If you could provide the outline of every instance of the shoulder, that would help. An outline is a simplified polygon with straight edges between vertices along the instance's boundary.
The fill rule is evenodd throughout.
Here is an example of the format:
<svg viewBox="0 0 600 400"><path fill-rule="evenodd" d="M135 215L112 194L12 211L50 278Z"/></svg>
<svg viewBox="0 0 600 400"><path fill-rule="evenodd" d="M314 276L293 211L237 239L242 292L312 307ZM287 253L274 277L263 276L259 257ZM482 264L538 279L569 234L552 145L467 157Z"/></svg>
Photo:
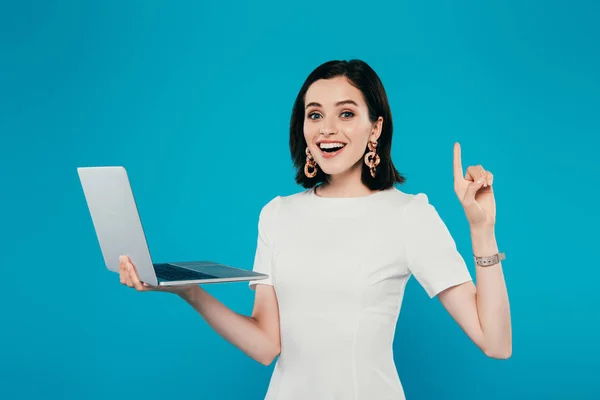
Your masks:
<svg viewBox="0 0 600 400"><path fill-rule="evenodd" d="M286 195L279 195L272 199L266 206L282 208L280 207L291 207L300 205L304 205L310 202L312 195L312 189L308 189Z"/></svg>
<svg viewBox="0 0 600 400"><path fill-rule="evenodd" d="M428 196L424 193L418 193L414 194L405 192L395 187L394 187L387 190L388 194L381 199L388 205L393 207L397 209L399 208L406 212L406 210L412 210L422 208L429 204L429 200Z"/></svg>
<svg viewBox="0 0 600 400"><path fill-rule="evenodd" d="M281 204L281 196L276 196L263 205L260 211L259 215L259 219L260 223L264 224L269 223L269 224L274 220L276 215L279 211Z"/></svg>
<svg viewBox="0 0 600 400"><path fill-rule="evenodd" d="M410 193L409 198L408 207L412 210L421 211L426 208L428 208L427 206L431 205L429 199L428 195L426 193L420 192L421 193L411 194Z"/></svg>
<svg viewBox="0 0 600 400"><path fill-rule="evenodd" d="M393 214L397 216L396 222L399 222L401 226L408 228L416 224L418 225L426 223L437 216L437 210L431 203L428 195L422 192L414 193L408 193L394 188L390 194L387 202Z"/></svg>
<svg viewBox="0 0 600 400"><path fill-rule="evenodd" d="M281 208L288 208L296 206L305 204L310 196L309 190L305 190L300 192L299 192L288 195L278 195L273 198L266 203L262 208L260 213L262 218L273 218L279 213Z"/></svg>

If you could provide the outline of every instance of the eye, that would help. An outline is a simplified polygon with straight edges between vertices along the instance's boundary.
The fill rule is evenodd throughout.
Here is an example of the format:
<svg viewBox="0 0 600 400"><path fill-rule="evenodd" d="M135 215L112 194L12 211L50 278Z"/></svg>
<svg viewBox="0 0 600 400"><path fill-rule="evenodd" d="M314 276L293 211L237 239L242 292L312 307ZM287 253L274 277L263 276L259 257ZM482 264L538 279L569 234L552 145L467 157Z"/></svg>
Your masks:
<svg viewBox="0 0 600 400"><path fill-rule="evenodd" d="M309 113L307 117L308 119L312 119L313 120L318 119L319 116L320 118L320 114L316 112L312 112L310 113Z"/></svg>
<svg viewBox="0 0 600 400"><path fill-rule="evenodd" d="M353 112L349 111L345 111L343 112L342 112L341 116L344 118L350 118L354 116L355 114Z"/></svg>

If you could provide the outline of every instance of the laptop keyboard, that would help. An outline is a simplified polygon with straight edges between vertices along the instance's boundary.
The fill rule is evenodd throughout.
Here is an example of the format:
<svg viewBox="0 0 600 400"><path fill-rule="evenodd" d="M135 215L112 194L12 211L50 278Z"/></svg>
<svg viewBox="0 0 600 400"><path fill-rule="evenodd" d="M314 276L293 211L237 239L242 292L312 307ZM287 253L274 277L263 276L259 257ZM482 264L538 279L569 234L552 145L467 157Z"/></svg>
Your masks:
<svg viewBox="0 0 600 400"><path fill-rule="evenodd" d="M207 279L218 278L212 275L206 274L199 272L177 267L169 264L155 264L154 267L157 277L162 280L167 281L193 280L202 279Z"/></svg>

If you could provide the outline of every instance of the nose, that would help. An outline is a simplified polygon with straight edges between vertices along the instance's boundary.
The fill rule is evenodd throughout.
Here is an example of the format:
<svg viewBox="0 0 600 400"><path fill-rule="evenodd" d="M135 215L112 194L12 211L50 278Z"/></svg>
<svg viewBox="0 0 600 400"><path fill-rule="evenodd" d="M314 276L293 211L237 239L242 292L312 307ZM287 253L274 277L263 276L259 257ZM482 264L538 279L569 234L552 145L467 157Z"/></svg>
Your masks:
<svg viewBox="0 0 600 400"><path fill-rule="evenodd" d="M323 118L320 129L320 133L323 135L328 136L337 133L337 130L334 123L330 120L332 119Z"/></svg>

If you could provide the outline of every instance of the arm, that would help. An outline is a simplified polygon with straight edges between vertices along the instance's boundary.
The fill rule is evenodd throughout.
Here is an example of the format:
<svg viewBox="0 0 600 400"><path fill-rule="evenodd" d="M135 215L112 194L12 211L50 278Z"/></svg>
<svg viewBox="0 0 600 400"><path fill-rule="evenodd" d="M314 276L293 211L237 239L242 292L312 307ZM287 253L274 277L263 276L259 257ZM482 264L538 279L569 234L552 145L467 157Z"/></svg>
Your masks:
<svg viewBox="0 0 600 400"><path fill-rule="evenodd" d="M199 286L191 286L179 295L199 313L218 334L252 358L264 365L269 365L280 352L279 318L277 298L274 288L269 285L257 284L254 305L252 316L244 316L231 310Z"/></svg>
<svg viewBox="0 0 600 400"><path fill-rule="evenodd" d="M169 292L178 295L194 308L207 322L220 335L252 358L264 365L269 365L280 352L279 317L278 302L273 286L261 284L256 285L254 306L252 316L248 317L237 313L228 308L198 285L175 286L171 287L151 286L140 281L134 266L129 257L121 255L119 266L120 282L140 292L155 291Z"/></svg>
<svg viewBox="0 0 600 400"><path fill-rule="evenodd" d="M482 267L476 264L476 288L471 281L451 287L439 293L438 297L445 308L478 347L489 357L505 359L512 355L512 333L509 301L501 263L492 266ZM461 157L461 146L455 142L453 163L454 175L454 189L463 207L470 226L473 252L477 256L490 256L499 252L494 232L496 217L496 208L493 187L493 174L480 165L468 167L464 178Z"/></svg>
<svg viewBox="0 0 600 400"><path fill-rule="evenodd" d="M253 311L251 316L245 316L231 310L199 286L195 285L168 287L151 287L140 282L131 260L127 256L120 257L120 267L121 283L134 287L139 291L165 291L177 294L196 310L218 334L252 358L264 365L269 365L280 352L279 310L277 296L271 281L272 237L272 225L274 217L280 203L280 197L278 196L261 209L259 221L257 247L253 269L266 274L270 277L254 285L252 281L250 287L255 287L255 295Z"/></svg>
<svg viewBox="0 0 600 400"><path fill-rule="evenodd" d="M254 270L266 274L270 277L256 284L251 283L250 287L255 287L255 297L253 311L251 316L241 315L229 309L208 293L198 286L192 286L190 290L183 293L181 297L197 311L218 334L252 358L264 365L269 365L280 352L280 340L278 300L271 279L271 266L275 216L280 206L280 199L279 195L262 208L259 218L257 246L254 263Z"/></svg>
<svg viewBox="0 0 600 400"><path fill-rule="evenodd" d="M512 339L510 309L508 296L501 263L487 267L476 265L476 278L477 286L470 282L449 288L440 293L438 297L444 307L475 344L489 357L500 359L506 359L510 357L512 352ZM484 256L491 255L498 253L498 246L493 232L478 233L471 231L473 254Z"/></svg>

